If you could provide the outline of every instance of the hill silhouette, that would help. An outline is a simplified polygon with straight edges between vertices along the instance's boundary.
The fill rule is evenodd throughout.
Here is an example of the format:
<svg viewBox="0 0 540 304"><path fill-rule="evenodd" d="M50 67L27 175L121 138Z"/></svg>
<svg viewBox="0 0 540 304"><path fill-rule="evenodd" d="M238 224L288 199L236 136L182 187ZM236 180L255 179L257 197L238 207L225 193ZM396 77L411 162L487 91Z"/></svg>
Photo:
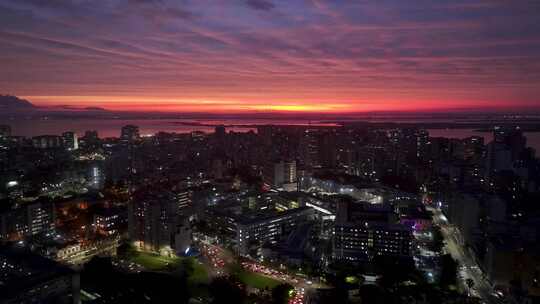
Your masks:
<svg viewBox="0 0 540 304"><path fill-rule="evenodd" d="M15 96L9 95L0 95L0 109L5 110L11 110L28 109L32 109L36 108L30 101L23 99L21 99Z"/></svg>

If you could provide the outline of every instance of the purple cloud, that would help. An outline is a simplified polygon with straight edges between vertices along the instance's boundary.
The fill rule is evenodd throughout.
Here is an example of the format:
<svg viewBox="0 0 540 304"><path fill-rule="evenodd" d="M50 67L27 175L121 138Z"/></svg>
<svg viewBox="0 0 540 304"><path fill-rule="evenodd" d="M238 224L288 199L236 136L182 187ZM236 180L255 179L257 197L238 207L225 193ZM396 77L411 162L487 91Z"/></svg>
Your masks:
<svg viewBox="0 0 540 304"><path fill-rule="evenodd" d="M246 4L251 8L257 10L261 10L265 11L272 10L275 6L271 1L265 0L246 0Z"/></svg>
<svg viewBox="0 0 540 304"><path fill-rule="evenodd" d="M262 0L215 1L133 0L90 1L18 1L0 0L0 55L1 61L0 86L22 96L53 96L61 94L105 95L132 94L195 98L253 100L318 100L339 103L370 99L372 103L405 99L430 100L459 103L467 101L489 104L490 100L536 104L540 95L540 25L538 21L539 1L456 0L449 3L432 0L399 1L387 0L374 3L370 1L322 0L296 0L277 2Z"/></svg>

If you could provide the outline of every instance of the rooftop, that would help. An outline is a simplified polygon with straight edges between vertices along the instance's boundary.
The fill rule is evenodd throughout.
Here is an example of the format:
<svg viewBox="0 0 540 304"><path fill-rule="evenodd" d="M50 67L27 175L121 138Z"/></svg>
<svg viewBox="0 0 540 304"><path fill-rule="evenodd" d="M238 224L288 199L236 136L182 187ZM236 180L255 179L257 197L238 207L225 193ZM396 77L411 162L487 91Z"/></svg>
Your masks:
<svg viewBox="0 0 540 304"><path fill-rule="evenodd" d="M58 263L35 254L25 249L12 246L0 246L0 295L8 297L15 295L32 287L59 277L74 274L73 270Z"/></svg>

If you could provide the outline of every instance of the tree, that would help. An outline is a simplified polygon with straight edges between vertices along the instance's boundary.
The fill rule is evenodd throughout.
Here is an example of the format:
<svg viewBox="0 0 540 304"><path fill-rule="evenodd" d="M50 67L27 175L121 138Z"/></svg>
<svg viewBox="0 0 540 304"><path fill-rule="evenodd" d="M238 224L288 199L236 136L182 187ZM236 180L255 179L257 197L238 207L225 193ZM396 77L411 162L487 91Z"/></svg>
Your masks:
<svg viewBox="0 0 540 304"><path fill-rule="evenodd" d="M474 280L471 279L471 278L467 278L469 279L466 279L466 284L468 288L468 291L470 297L471 291L472 287L473 289L474 284Z"/></svg>
<svg viewBox="0 0 540 304"><path fill-rule="evenodd" d="M291 296L291 292L295 290L294 289L292 285L285 283L275 286L272 290L272 303L275 304L286 304Z"/></svg>
<svg viewBox="0 0 540 304"><path fill-rule="evenodd" d="M137 292L150 299L152 303L170 303L171 299L175 299L174 303L183 304L188 303L192 293L189 287L187 277L183 276L179 277L168 274L151 272L145 272L132 275L132 288L134 287Z"/></svg>
<svg viewBox="0 0 540 304"><path fill-rule="evenodd" d="M383 287L388 288L392 288L404 281L412 279L416 271L413 259L396 259L392 257L376 256L374 262L377 268L382 274L382 278L380 282Z"/></svg>
<svg viewBox="0 0 540 304"><path fill-rule="evenodd" d="M135 257L137 255L137 251L133 244L126 242L125 242L119 246L117 250L118 257L119 256L123 258L128 259Z"/></svg>
<svg viewBox="0 0 540 304"><path fill-rule="evenodd" d="M222 276L214 279L210 284L210 293L212 297L212 304L223 304L236 303L240 304L244 302L246 298L246 293L244 285L234 276Z"/></svg>
<svg viewBox="0 0 540 304"><path fill-rule="evenodd" d="M375 285L365 285L360 287L360 294L362 301L362 303L370 304L383 303L387 302L385 298L385 290Z"/></svg>

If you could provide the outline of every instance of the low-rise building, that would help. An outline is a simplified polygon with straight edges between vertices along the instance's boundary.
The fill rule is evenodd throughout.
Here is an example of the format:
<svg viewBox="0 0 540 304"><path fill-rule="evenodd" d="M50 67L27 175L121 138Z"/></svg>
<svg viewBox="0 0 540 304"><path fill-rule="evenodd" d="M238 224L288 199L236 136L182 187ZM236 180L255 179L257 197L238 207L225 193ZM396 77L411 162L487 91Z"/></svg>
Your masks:
<svg viewBox="0 0 540 304"><path fill-rule="evenodd" d="M32 138L32 144L34 148L45 149L58 148L62 147L63 142L63 138L61 136L53 135L43 135L39 136L36 136Z"/></svg>
<svg viewBox="0 0 540 304"><path fill-rule="evenodd" d="M206 213L206 218L210 226L219 227L219 233L221 238L231 243L238 253L242 255L247 255L256 251L266 245L274 245L282 240L284 241L299 225L308 221L314 216L314 209L307 207L294 208L281 211L274 206L270 205L254 210L239 209L232 206L228 208L218 206L208 209Z"/></svg>

